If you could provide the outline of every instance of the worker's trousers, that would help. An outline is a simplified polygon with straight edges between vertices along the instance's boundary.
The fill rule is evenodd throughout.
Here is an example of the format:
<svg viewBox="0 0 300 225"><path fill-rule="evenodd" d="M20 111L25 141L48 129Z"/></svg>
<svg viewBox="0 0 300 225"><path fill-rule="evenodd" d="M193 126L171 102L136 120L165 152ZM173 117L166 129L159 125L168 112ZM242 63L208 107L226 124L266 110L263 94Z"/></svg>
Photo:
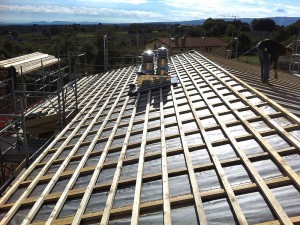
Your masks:
<svg viewBox="0 0 300 225"><path fill-rule="evenodd" d="M261 78L262 82L265 82L269 80L270 62L269 56L267 52L264 50L264 46L259 44L258 43L257 48L258 56L260 61L261 69Z"/></svg>

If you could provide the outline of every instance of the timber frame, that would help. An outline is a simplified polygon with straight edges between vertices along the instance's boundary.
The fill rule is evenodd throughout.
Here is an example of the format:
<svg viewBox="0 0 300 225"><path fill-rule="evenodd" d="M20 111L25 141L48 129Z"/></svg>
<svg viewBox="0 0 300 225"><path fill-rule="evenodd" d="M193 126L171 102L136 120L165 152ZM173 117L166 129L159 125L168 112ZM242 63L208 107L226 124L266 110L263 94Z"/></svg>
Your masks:
<svg viewBox="0 0 300 225"><path fill-rule="evenodd" d="M170 62L170 76L178 76L179 84L175 87L171 86L148 90L133 96L128 95L129 84L133 82L138 68L134 66L107 72L88 91L82 91L84 95L79 112L23 174L15 182L0 200L0 224L6 224L14 220L26 224L88 224L92 223L109 224L115 221L124 221L133 224L141 224L148 219L154 223L172 224L178 220L174 213L187 208L193 211L193 224L213 224L214 219L220 221L225 218L217 218L219 214L212 209L212 205L224 203L223 207L231 213L226 217L231 223L242 224L262 223L267 224L300 224L300 202L293 202L298 208L297 212L289 210L282 199L288 196L278 194L278 189L285 188L293 191L295 199L300 199L300 169L291 158L300 164L300 119L258 91L195 51L185 53L172 56ZM243 197L256 193L263 203L263 208L257 208L257 213L266 209L257 219L250 215L247 206L249 199ZM209 182L201 179L204 173L213 175L218 185L208 188ZM268 176L258 165L268 164L273 169ZM240 177L230 172L230 168L240 168L244 175ZM66 205L73 201L77 208L66 210ZM174 181L180 183L183 178L187 179L183 189ZM91 208L92 203L97 197L102 200ZM153 194L146 193L147 188L151 188ZM129 172L125 174L125 168L129 168ZM80 178L84 184L78 185Z"/></svg>

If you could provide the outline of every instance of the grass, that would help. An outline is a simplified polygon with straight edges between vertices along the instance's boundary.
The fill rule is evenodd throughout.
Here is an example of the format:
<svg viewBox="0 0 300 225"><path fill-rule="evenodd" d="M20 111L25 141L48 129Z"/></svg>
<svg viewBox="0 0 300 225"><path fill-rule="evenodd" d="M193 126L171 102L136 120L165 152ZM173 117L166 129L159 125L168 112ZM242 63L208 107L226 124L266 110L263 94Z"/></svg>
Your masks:
<svg viewBox="0 0 300 225"><path fill-rule="evenodd" d="M242 62L257 66L260 66L260 64L258 56L241 56L240 58L239 56L239 61ZM278 69L279 69L283 71L288 71L289 69L289 59L282 57L280 57L278 63ZM273 70L273 65L275 64L272 64L271 67Z"/></svg>
<svg viewBox="0 0 300 225"><path fill-rule="evenodd" d="M260 64L258 56L241 56L240 58L239 56L239 61L253 65L259 66Z"/></svg>
<svg viewBox="0 0 300 225"><path fill-rule="evenodd" d="M95 38L98 36L94 33L78 33L77 32L76 37L81 38Z"/></svg>

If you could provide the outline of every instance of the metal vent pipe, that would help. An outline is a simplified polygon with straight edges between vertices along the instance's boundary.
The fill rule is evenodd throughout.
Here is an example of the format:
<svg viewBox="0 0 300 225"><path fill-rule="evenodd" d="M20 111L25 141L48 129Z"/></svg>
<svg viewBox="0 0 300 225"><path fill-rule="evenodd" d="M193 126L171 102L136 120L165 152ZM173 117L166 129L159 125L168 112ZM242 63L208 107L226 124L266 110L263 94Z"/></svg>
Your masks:
<svg viewBox="0 0 300 225"><path fill-rule="evenodd" d="M154 54L152 50L147 50L142 53L142 66L141 70L143 74L154 74Z"/></svg>
<svg viewBox="0 0 300 225"><path fill-rule="evenodd" d="M168 73L169 68L168 67L168 49L164 47L159 47L157 51L157 75L167 75Z"/></svg>

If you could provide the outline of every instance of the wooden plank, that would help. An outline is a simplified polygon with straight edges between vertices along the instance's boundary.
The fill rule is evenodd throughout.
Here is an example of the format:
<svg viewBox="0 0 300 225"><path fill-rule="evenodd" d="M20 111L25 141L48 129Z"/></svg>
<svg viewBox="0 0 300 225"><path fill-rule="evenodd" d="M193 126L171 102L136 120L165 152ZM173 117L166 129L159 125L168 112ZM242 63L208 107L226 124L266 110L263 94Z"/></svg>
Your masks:
<svg viewBox="0 0 300 225"><path fill-rule="evenodd" d="M106 100L106 101L98 112L89 126L86 130L82 135L75 146L73 147L71 151L60 166L56 173L54 175L51 180L33 206L28 214L25 218L22 223L22 225L29 224L36 214L41 206L44 200L45 196L47 196L50 192L58 180L61 174L65 169L70 161L71 158L76 152L80 146L81 142L85 139L87 135L89 130L93 127L94 124L98 119L109 102L110 99L114 94L125 77L124 75L123 78L122 78ZM56 205L57 206L53 209L56 210L60 206L59 211L55 211L58 213L61 208L62 208L65 198L66 194L65 194L69 189L66 188L71 188L70 186L67 186L61 197ZM96 103L86 115L83 119L85 121L94 111L98 104ZM69 184L71 183L71 186L73 186L79 174L80 173L76 174L73 174ZM87 154L84 158L79 165L80 166L82 167L86 160L88 155ZM89 151L93 150L89 147ZM97 140L97 138L93 139Z"/></svg>
<svg viewBox="0 0 300 225"><path fill-rule="evenodd" d="M222 167L232 166L235 165L239 165L241 162L240 158L232 158L234 159L220 161ZM214 164L210 163L194 166L195 172L199 172L209 170L214 168ZM186 174L188 174L188 170L185 167L177 169L171 170L168 172L171 177ZM83 196L85 189L74 189L69 192L68 200L76 197ZM256 161L269 158L267 153L261 153L248 157L252 161ZM50 202L54 202L58 200L61 194L62 193L54 193L48 195L45 199L45 201ZM163 176L161 172L156 174L152 174L143 176L143 180L152 180L159 179ZM39 197L31 197L26 199L22 202L22 206L26 206L33 205ZM118 185L134 185L136 181L135 177L130 179L120 180ZM111 183L106 183L104 184L100 184L95 186L94 190L102 190L109 189ZM295 153L296 150L293 148L287 148L289 149L284 149L279 152L285 155L287 154L289 155ZM0 211L4 211L8 210L12 207L14 203L8 203L0 206ZM184 150L181 147L180 149L168 151L167 154L170 155L175 155L180 153ZM94 171L95 167L89 167L82 169L81 174L86 173L86 171L90 171L90 173ZM69 171L67 175L70 177L73 175L74 171ZM159 157L161 153L156 153ZM196 149L200 149L197 146ZM292 184L292 181L288 182ZM130 158L126 160L131 160Z"/></svg>
<svg viewBox="0 0 300 225"><path fill-rule="evenodd" d="M115 134L117 130L118 125L121 121L122 115L129 100L129 96L127 96L126 101L126 103L122 109L122 111L121 115L119 115L117 123L116 123L112 132L106 144L99 160L95 168L95 170L89 183L87 187L84 195L79 206L72 222L72 224L80 224L81 218L85 210L92 193L98 177L103 167L108 151L109 148L113 140ZM123 87L122 91L114 103L114 106L116 106L118 102L121 97L121 93L124 91L127 86L125 85L129 83L129 79ZM105 119L104 123L106 124L109 119L110 115ZM113 111L113 107L109 112L111 115ZM98 139L95 139L94 144L96 144L97 140Z"/></svg>
<svg viewBox="0 0 300 225"><path fill-rule="evenodd" d="M160 117L161 135L161 152L162 168L162 172L163 192L163 197L164 225L170 225L172 224L171 213L170 199L169 186L169 181L168 183L169 178L168 173L167 156L165 128L164 113L164 109L163 92L161 87L160 89L160 113L161 119Z"/></svg>
<svg viewBox="0 0 300 225"><path fill-rule="evenodd" d="M195 175L191 158L189 154L189 152L185 137L184 130L183 132L183 127L178 109L177 103L176 101L176 97L173 86L171 86L172 97L173 99L174 105L174 109L176 113L176 118L178 123L178 127L180 134L182 144L187 168L188 168L190 183L191 183L192 191L194 197L195 205L197 213L197 216L200 222L200 224L208 224L207 221L205 212L201 198L199 189Z"/></svg>
<svg viewBox="0 0 300 225"><path fill-rule="evenodd" d="M136 102L133 109L126 134L123 145L118 162L116 166L116 171L114 175L113 179L107 199L105 207L103 211L103 215L100 223L101 225L108 224L109 220L109 218L113 204L113 203L119 182L123 165L125 158L127 148L132 130L134 120L136 113L136 111L140 95L140 93L138 93L136 100Z"/></svg>
<svg viewBox="0 0 300 225"><path fill-rule="evenodd" d="M46 156L53 146L55 146L56 142L64 136L65 132L67 132L69 128L70 129L72 125L76 120L76 119L80 117L82 112L84 112L87 107L93 102L93 100L97 98L97 96L93 97L95 98L90 99L90 100L88 103L78 114L57 136L50 144L40 155L28 169L23 173L21 177L18 178L17 182L14 183L14 184L5 194L0 200L0 205L5 203L10 197L13 193L18 187L20 183L24 181L28 175L32 172L36 165ZM55 153L59 151L57 150L56 150ZM112 77L109 78L112 79ZM99 94L101 93L99 92L98 92Z"/></svg>
<svg viewBox="0 0 300 225"><path fill-rule="evenodd" d="M281 225L280 221L276 220L273 221L265 222L257 224L254 225ZM300 216L293 216L295 217L290 217L290 218L294 225L300 225Z"/></svg>
<svg viewBox="0 0 300 225"><path fill-rule="evenodd" d="M184 82L180 76L177 77L180 81L186 97L191 108L198 127L201 135L208 151L215 166L216 170L217 173L222 182L224 188L228 197L229 202L233 209L235 217L236 217L239 224L248 224L244 214L240 206L232 189L231 185L226 176L225 172L209 139L206 131L203 126L201 121L197 114L197 113L189 96L189 94L185 86ZM206 97L202 95L201 96L201 92L194 79L189 73L189 72L181 61L177 58L186 72L186 73L190 79L197 89L202 98L208 106L210 104L208 100L204 98ZM173 60L172 61L174 67L177 72L178 75L179 73L175 64Z"/></svg>
<svg viewBox="0 0 300 225"><path fill-rule="evenodd" d="M85 99L85 100L89 99L87 97L88 93L89 93L93 92L93 88L99 86L99 83L103 83L103 81L107 79L99 79L94 82L91 84L89 84L89 80L91 79L86 79L86 77L84 77L77 82L77 91L78 99L82 99L81 98L82 95ZM58 96L54 96L56 97L51 98L43 103L39 105L37 105L33 112L37 113L42 112L40 113L45 113L50 114L55 113L51 101L53 101L55 102L55 106L58 107L56 101L57 103L57 100ZM73 100L74 95L72 91L71 96L69 93L66 97L67 103L65 104L68 104L68 102ZM78 105L79 106L85 102L86 101L80 101ZM83 91L85 91L85 94L82 94Z"/></svg>
<svg viewBox="0 0 300 225"><path fill-rule="evenodd" d="M64 142L58 150L50 159L47 163L39 173L20 197L6 215L5 215L0 224L5 224L9 222L9 221L20 207L21 203L32 191L38 182L40 177L45 174L45 173L51 165L54 160L56 159L63 149L71 139L74 134L79 130L80 126L80 124L83 124L87 119L89 114L87 114L77 127L74 130L71 134ZM44 152L45 154L41 154L41 155L35 162L31 167L32 169L27 171L32 171L35 165L39 162L46 153L48 151L44 151ZM99 101L103 98L101 97L100 97L96 94L90 101L89 103L92 104L95 99L99 98L98 101ZM73 121L81 116L81 114L86 111L85 110L88 106L87 104L86 107L82 110L80 112L74 119ZM66 130L70 127L72 123L71 123L63 130L65 131L61 132L59 136L62 136ZM53 141L47 149L50 149L55 143ZM22 179L25 179L25 175L27 176L29 173L26 171L24 175L22 177ZM106 92L105 92L100 96L104 96ZM119 77L121 76L121 72L118 76ZM15 183L19 185L19 182Z"/></svg>
<svg viewBox="0 0 300 225"><path fill-rule="evenodd" d="M86 103L86 101L90 98L88 97L94 88L98 89L102 88L100 84L98 83L103 81L103 79L98 79L98 80L94 82L91 84L90 85L87 81L85 85L81 85L82 82L76 85L80 87L80 89L78 93L77 92L78 104L78 105L79 110L82 106L82 105ZM73 101L75 98L75 97L72 91L71 95L67 94L69 95L65 96L67 99L66 107L66 111L70 110L71 106L75 107L75 102ZM52 106L49 110L48 108L48 113L54 113L54 110ZM57 97L57 96L52 100L56 101ZM69 104L67 103L72 102ZM43 110L46 111L47 109ZM89 80L90 79L86 80L89 81ZM48 104L49 106L49 101Z"/></svg>
<svg viewBox="0 0 300 225"><path fill-rule="evenodd" d="M217 121L218 121L227 137L231 142L232 145L236 151L237 154L239 155L247 169L251 174L254 179L260 188L263 194L266 198L276 214L281 222L284 224L292 224L292 223L287 215L271 191L267 186L263 179L252 164L247 156L244 152L239 146L235 138L231 135L229 130L222 121L217 113L212 109L211 108L211 112L213 112ZM203 67L208 71L213 74L215 74L208 66L202 65L201 66ZM205 82L209 84L209 81L203 75L202 78ZM198 69L194 67L199 74L201 74L201 73ZM215 77L217 77L216 74Z"/></svg>
<svg viewBox="0 0 300 225"><path fill-rule="evenodd" d="M282 115L280 112L276 112L269 115L272 118L276 118L281 116ZM248 121L257 121L262 118L259 116L252 116L254 117L249 117ZM213 116L211 115L203 115L205 116L200 116L200 119L206 119L213 118ZM149 121L154 121L160 119L160 117L158 116L154 116L149 118ZM238 109L238 111L245 111L250 109L250 107L247 107L249 106ZM167 118L168 117L175 116L175 113L168 113L164 116ZM229 111L224 111L219 114L221 115L225 115L231 113L231 111L227 110ZM143 123L145 121L141 120L134 121L134 125ZM178 124L175 122L170 122L165 125L167 126L172 126ZM185 123L191 122L192 119L183 119L182 122ZM212 125L211 128L205 128L208 129L217 129L215 128L219 125ZM120 134L115 137L119 138L123 137L126 135L124 134ZM158 129L159 127L160 126L155 126L150 128L152 130ZM138 133L142 133L142 129L136 131L132 131L137 134ZM203 107L195 107L196 111L197 110L205 109ZM230 126L230 123L235 124L233 123L237 123L234 121L225 122ZM127 124L121 124L120 127L128 126L127 125ZM122 119L128 118L128 116L127 115L122 117ZM89 126L88 125L84 125L80 128L84 128ZM112 128L107 127L109 128L105 128L105 131L112 129ZM97 125L101 124L101 122L98 122L94 124ZM95 130L88 133L90 134L94 132L98 132ZM190 111L182 111L182 113L186 113ZM55 148L51 150L55 152L57 152ZM155 108L154 110L150 110L150 112L155 112ZM79 133L78 135L74 135L74 137L80 136ZM64 140L67 138L65 137L60 140ZM263 104L259 104L258 106L263 106ZM72 128L68 130L72 132ZM216 103L211 106L216 106ZM164 109L168 109L171 107L168 107ZM138 112L137 115L141 115ZM105 138L101 139L105 141ZM110 119L109 122L111 122ZM101 140L100 138L99 141Z"/></svg>
<svg viewBox="0 0 300 225"><path fill-rule="evenodd" d="M145 113L145 117L144 122L142 139L139 156L139 161L137 173L136 181L134 198L132 214L131 221L131 225L138 225L139 223L140 203L141 192L142 186L142 181L144 165L144 158L147 140L148 119L151 100L151 90L148 91L147 103Z"/></svg>
<svg viewBox="0 0 300 225"><path fill-rule="evenodd" d="M105 119L102 124L85 153L73 174L70 180L61 195L46 223L47 224L52 224L53 220L56 219L66 200L69 192L72 189L80 174L80 170L82 169L89 157L89 156L97 142L98 139L107 123L117 104L121 96L124 92L126 88L133 73L133 70L129 76L128 76L127 80L119 94L116 100L107 114ZM103 111L106 107L110 100L115 94L120 85L122 85L122 82L125 77L123 73L123 77L107 99L106 103L102 106L90 124L77 143L75 152L76 152L81 143L86 137L89 130L91 130L95 123L102 114ZM129 100L128 96L125 101L121 112L116 122L109 139L109 143L111 143L114 135L116 131L121 119L121 115L122 115L126 107Z"/></svg>
<svg viewBox="0 0 300 225"><path fill-rule="evenodd" d="M222 189L215 189L217 190L212 190L201 192L201 198L205 201L210 201L214 199L222 198L226 198L226 192ZM194 201L193 195L189 194L184 195L172 197L171 196L170 201L172 206L179 206L188 204L192 205ZM241 194L258 191L260 190L255 183L251 183L247 184L243 184L238 186L233 186L233 191L237 194ZM146 213L152 213L150 209L157 208L155 209L162 207L163 203L163 200L156 200L149 203L142 203L140 206L142 211ZM280 183L282 186L291 184L289 177L283 177L281 178L276 178L266 181L266 184L271 187L278 187ZM122 207L112 208L111 212L111 216L117 216L127 214L131 213L132 205ZM103 211L99 211L97 212L84 214L81 221L97 220L101 219L102 214L103 216ZM53 223L58 225L65 224L71 224L73 217L67 217L65 218L58 219ZM46 222L35 222L37 223L32 223L32 225L41 225Z"/></svg>
<svg viewBox="0 0 300 225"><path fill-rule="evenodd" d="M223 68L211 61L207 58L200 54L196 52L196 54L204 59L216 67L223 72L231 77L235 80L242 84L261 98L265 101L269 103L273 106L278 110L288 116L288 118L292 120L293 122L299 124L300 126L300 118L299 118L272 100L246 83L229 72ZM297 94L296 92L295 94Z"/></svg>
<svg viewBox="0 0 300 225"><path fill-rule="evenodd" d="M248 140L253 138L253 134L247 134L239 136L235 136L236 141L241 141ZM214 146L218 146L222 145L227 144L230 142L226 139L222 139L224 140L217 140L212 142L213 147ZM272 129L273 130L268 130L258 132L261 136L272 135L276 133L276 131ZM45 180L50 180L52 176L52 174L51 174L40 177L40 181L47 181ZM198 132L198 130L195 129L186 131L186 135L194 134ZM170 139L175 138L180 136L175 134L174 135L172 133L172 135L168 135L167 134L166 139ZM56 165L61 163L65 160L64 159L61 159L54 161L52 165ZM28 185L33 180L27 180L23 182L22 181L21 185L24 186ZM92 155L94 156L101 155L102 151L93 151ZM140 145L140 142L135 142L133 143L128 145L128 147L131 147ZM84 155L77 155L75 156L74 156L72 161L79 159ZM110 147L109 152L114 152L118 151L119 147L117 148L111 148ZM205 144L198 144L194 146L200 148L205 146ZM156 138L154 139L150 139L150 142L157 142L155 141L161 140ZM42 167L46 164L44 163L37 165L40 167ZM131 160L135 158L136 157L130 157ZM67 171L64 173L68 173L71 171Z"/></svg>
<svg viewBox="0 0 300 225"><path fill-rule="evenodd" d="M248 128L248 129L254 136L257 141L264 146L266 150L272 157L277 164L278 167L285 171L288 176L293 180L296 186L300 189L300 178L297 174L289 165L278 153L262 136L236 109L233 109L233 112L236 117L239 118L243 125ZM281 126L272 120L264 111L260 109L255 105L250 102L244 95L240 95L238 91L233 88L217 76L215 77L229 90L237 96L255 112L262 118L265 123L270 125L270 126L275 128L278 132L282 134L282 138L283 137L289 140L287 141L293 145L296 149L300 150L300 142L298 141ZM215 93L222 99L223 95L219 93L215 88L210 85L212 89L214 89ZM228 100L224 99L225 105L231 108ZM241 84L244 85L244 82L241 81ZM214 72L210 70L210 72Z"/></svg>

